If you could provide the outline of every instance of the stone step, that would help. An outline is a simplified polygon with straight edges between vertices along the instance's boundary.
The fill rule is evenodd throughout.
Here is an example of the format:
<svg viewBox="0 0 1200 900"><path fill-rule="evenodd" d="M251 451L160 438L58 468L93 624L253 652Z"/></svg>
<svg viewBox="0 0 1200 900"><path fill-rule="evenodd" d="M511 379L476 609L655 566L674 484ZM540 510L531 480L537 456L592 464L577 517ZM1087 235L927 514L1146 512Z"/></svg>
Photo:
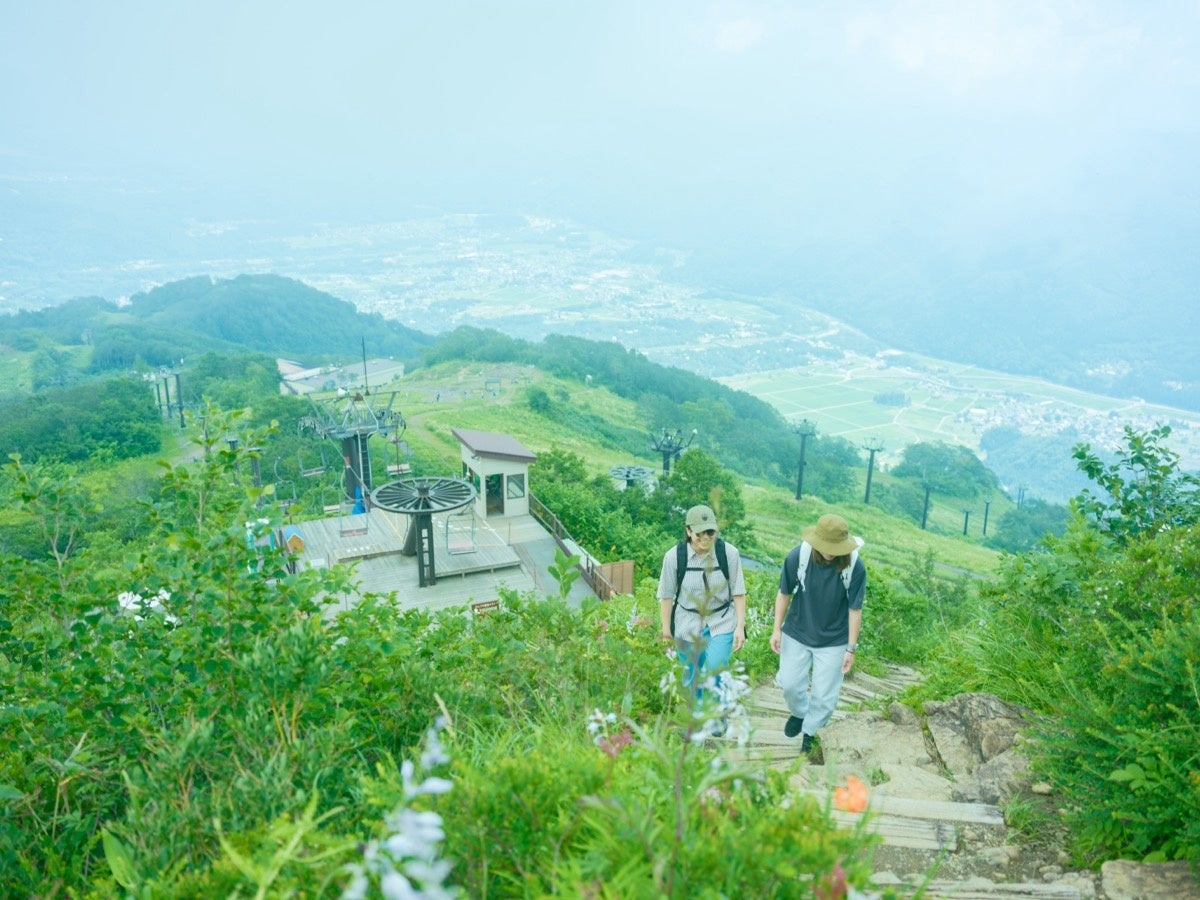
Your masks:
<svg viewBox="0 0 1200 900"><path fill-rule="evenodd" d="M832 809L830 814L842 827L857 828L865 817L867 830L879 836L885 845L938 852L955 852L959 846L963 828L971 828L971 839L987 838L989 843L1003 844L1007 833L1002 811L997 806L938 799L949 794L949 783L936 774L892 763L887 768L919 791L919 796L895 796L898 784L886 784L870 788L868 811L862 814ZM768 683L755 688L744 702L752 730L750 740L736 752L741 758L783 768L794 764L801 756L801 740L784 736L783 725L789 713L778 686ZM918 672L902 667L891 667L880 677L857 672L844 683L834 721L862 714L854 711L862 703L895 696L921 679ZM791 780L795 790L812 795L831 806L833 788L851 774L866 782L869 774L853 763L825 764L823 753L818 759L801 767ZM889 743L895 744L895 737L889 735Z"/></svg>

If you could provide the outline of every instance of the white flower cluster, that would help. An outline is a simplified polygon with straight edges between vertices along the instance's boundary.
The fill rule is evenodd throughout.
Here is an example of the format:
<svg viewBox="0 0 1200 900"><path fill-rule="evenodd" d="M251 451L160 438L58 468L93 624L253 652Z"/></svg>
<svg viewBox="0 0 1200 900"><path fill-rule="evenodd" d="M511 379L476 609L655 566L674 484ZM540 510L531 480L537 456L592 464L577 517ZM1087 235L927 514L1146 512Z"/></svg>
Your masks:
<svg viewBox="0 0 1200 900"><path fill-rule="evenodd" d="M171 598L170 592L161 588L156 594L148 599L144 598L139 593L128 591L118 594L119 609L123 612L131 613L137 622L144 621L145 617L144 613L151 613L161 616L166 623L173 626L179 623L179 618L168 611L165 605Z"/></svg>
<svg viewBox="0 0 1200 900"><path fill-rule="evenodd" d="M739 663L734 671L710 675L701 685L702 702L696 706L693 715L704 722L692 735L692 742L703 742L706 738L727 735L736 739L739 745L745 746L751 735L751 726L748 712L741 700L752 691L743 666Z"/></svg>
<svg viewBox="0 0 1200 900"><path fill-rule="evenodd" d="M617 722L617 717L615 713L609 713L605 714L598 709L594 709L587 719L587 729L594 742L598 742L608 731L609 727Z"/></svg>
<svg viewBox="0 0 1200 900"><path fill-rule="evenodd" d="M363 851L363 863L349 866L353 878L342 894L343 900L365 900L373 882L377 883L378 895L390 900L448 900L459 895L457 889L443 884L451 871L451 863L438 857L445 835L441 816L437 812L412 810L405 802L384 818L390 834L385 839L368 842ZM417 781L417 766L410 760L403 761L401 771L406 801L425 795L444 794L453 787L449 780L423 773L450 760L440 741L440 732L445 726L445 718L439 717L427 732L420 760L422 778Z"/></svg>

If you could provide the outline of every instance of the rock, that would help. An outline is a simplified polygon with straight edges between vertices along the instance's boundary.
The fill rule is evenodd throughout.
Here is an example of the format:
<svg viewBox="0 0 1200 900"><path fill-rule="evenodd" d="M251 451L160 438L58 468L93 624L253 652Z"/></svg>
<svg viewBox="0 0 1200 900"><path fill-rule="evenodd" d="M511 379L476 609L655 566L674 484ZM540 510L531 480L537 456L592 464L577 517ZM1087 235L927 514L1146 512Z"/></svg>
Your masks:
<svg viewBox="0 0 1200 900"><path fill-rule="evenodd" d="M952 799L962 802L978 802L1001 805L1022 792L1028 782L1027 774L1029 761L1024 755L1014 750L1009 750L987 761L971 774L957 781L951 793Z"/></svg>
<svg viewBox="0 0 1200 900"><path fill-rule="evenodd" d="M936 873L937 881L928 896L1078 897L1082 900L1133 898L1156 900L1200 896L1174 883L1156 893L1147 893L1144 884L1125 872L1105 873L1109 882L1123 877L1130 885L1120 894L1106 894L1099 872L1070 870L1071 857L1064 848L1066 829L1053 822L1037 842L1024 843L1004 825L999 807L1022 792L1039 798L1055 794L1049 783L1031 784L1020 730L1030 723L1025 710L987 694L962 694L944 702L927 702L922 709L927 721L905 704L887 701L872 708L863 701L886 698L888 694L864 691L854 702L844 694L834 719L820 732L821 757L805 761L792 776L796 789L826 795L852 774L871 785L872 822L884 841L874 850L875 886L898 882L915 888ZM760 688L757 709L771 717L762 745L780 765L793 765L797 752L782 739L781 726L786 715L777 686ZM914 802L935 816L937 847L914 840L926 837L928 817L914 816Z"/></svg>
<svg viewBox="0 0 1200 900"><path fill-rule="evenodd" d="M1009 844L984 848L979 852L979 856L983 859L995 865L1004 865L1015 861L1020 855L1020 851L1019 847Z"/></svg>
<svg viewBox="0 0 1200 900"><path fill-rule="evenodd" d="M938 730L948 730L965 742L968 752L982 763L1010 749L1016 742L1020 731L1026 724L1025 717L1028 711L1024 708L1001 700L993 695L982 693L964 693L941 703L927 703L924 707L930 729L938 740Z"/></svg>
<svg viewBox="0 0 1200 900"><path fill-rule="evenodd" d="M919 721L915 711L910 707L904 704L897 702L893 702L889 705L888 712L888 718L895 725L904 727L913 726L919 726Z"/></svg>
<svg viewBox="0 0 1200 900"><path fill-rule="evenodd" d="M1114 860L1103 863L1101 867L1102 888L1108 900L1197 900L1200 896L1200 882L1193 874L1187 861L1147 864L1126 860Z"/></svg>

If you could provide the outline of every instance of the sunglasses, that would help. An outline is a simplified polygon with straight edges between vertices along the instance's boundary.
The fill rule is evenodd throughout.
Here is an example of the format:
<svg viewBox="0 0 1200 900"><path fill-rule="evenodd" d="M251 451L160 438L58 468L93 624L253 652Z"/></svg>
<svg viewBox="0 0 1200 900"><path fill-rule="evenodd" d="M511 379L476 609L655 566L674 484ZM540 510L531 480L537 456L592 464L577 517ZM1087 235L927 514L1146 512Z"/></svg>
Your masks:
<svg viewBox="0 0 1200 900"><path fill-rule="evenodd" d="M693 533L697 535L702 535L710 538L715 536L717 532L715 529L709 529L702 531L697 531L693 530Z"/></svg>

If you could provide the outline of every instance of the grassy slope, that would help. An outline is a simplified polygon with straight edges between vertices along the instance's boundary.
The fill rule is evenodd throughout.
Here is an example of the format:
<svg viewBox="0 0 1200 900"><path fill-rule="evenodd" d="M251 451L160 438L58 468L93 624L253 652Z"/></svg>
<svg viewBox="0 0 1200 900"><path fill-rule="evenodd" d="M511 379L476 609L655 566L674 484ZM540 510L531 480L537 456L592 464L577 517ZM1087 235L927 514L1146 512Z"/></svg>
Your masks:
<svg viewBox="0 0 1200 900"><path fill-rule="evenodd" d="M450 363L415 370L393 384L376 386L375 393L397 391L395 404L409 424L404 435L416 458L428 461L419 471L459 472L459 444L450 431L455 427L510 433L536 453L558 448L582 456L590 474L600 475L617 465L641 465L656 473L661 470L661 456L653 450L635 404L601 389L559 379L527 367L508 364ZM925 532L914 524L858 502L835 507L868 542L864 558L896 570L911 567L931 551L940 571L952 576L961 570L984 576L993 572L998 554L954 533L962 522L947 520ZM767 559L777 563L797 541L803 528L834 507L811 495L798 502L789 490L758 482L745 482L743 492L749 518ZM130 461L86 478L95 485L137 470L145 474L157 470L151 459ZM194 451L170 425L163 455L178 462ZM533 412L526 401L530 388L545 390L553 405L550 417ZM876 473L877 483L886 483L887 473ZM372 452L390 452L380 442ZM603 424L603 434L593 423Z"/></svg>
<svg viewBox="0 0 1200 900"><path fill-rule="evenodd" d="M643 465L656 472L661 470L661 457L652 450L635 405L600 388L590 388L518 366L444 364L414 371L386 389L399 391L397 403L409 424L405 437L416 453L427 453L444 460L448 471L458 471L458 444L449 431L456 426L511 434L536 453L556 447L580 454L586 461L590 473L601 474L618 464ZM981 575L993 573L998 554L952 531L961 528L961 512L942 509L940 523L931 518L929 531L860 502L835 507L868 542L865 558L894 568L908 567L930 551L944 572L962 570ZM749 482L743 487L748 516L768 555L777 562L798 541L800 530L834 507L818 498L807 497L797 502L790 491L771 485ZM557 409L568 408L581 417L590 414L615 427L645 434L640 455L600 442L591 434L572 430L529 409L526 398L529 387L539 387L550 396ZM484 390L485 380L499 378L496 397ZM887 473L876 473L876 484L886 483Z"/></svg>

